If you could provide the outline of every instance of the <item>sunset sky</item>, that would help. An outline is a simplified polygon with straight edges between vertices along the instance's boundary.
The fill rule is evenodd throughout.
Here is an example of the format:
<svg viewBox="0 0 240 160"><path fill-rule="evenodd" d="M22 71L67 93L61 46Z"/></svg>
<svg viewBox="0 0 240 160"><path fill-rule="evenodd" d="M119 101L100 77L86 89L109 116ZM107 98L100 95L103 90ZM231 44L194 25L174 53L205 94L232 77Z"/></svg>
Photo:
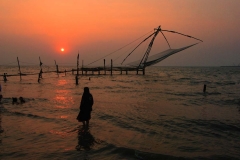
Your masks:
<svg viewBox="0 0 240 160"><path fill-rule="evenodd" d="M75 65L78 51L80 55L80 61L84 60L86 65L115 51L141 37L144 39L151 31L161 25L161 29L172 30L199 38L204 41L203 42L168 58L158 64L162 66L209 66L232 65L240 65L240 19L240 0L137 0L92 0L88 1L72 0L40 0L42 1L29 0L19 1L5 0L0 2L0 65L15 64L18 57L22 65L33 64L38 65L40 56L43 63L47 65L54 65L54 60L63 65ZM184 47L184 46L200 42L176 34L166 33L168 39L172 48ZM167 44L164 40L163 36L159 34L155 42L151 55L167 49ZM114 60L114 58L119 57L124 58L137 44L141 41L138 41L125 50L120 50L112 55ZM137 60L143 55L148 44L143 44L143 48L140 48L131 60ZM112 57L105 57L108 62ZM64 47L64 51L60 50Z"/></svg>

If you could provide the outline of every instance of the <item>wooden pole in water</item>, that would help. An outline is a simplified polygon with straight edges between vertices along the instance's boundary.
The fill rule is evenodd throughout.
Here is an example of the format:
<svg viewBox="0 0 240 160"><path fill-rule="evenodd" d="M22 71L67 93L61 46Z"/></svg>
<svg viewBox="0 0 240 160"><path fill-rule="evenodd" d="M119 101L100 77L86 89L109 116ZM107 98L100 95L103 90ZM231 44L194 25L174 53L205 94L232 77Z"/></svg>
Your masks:
<svg viewBox="0 0 240 160"><path fill-rule="evenodd" d="M42 66L43 62L42 64L41 60L39 56L40 65L40 69L42 69Z"/></svg>
<svg viewBox="0 0 240 160"><path fill-rule="evenodd" d="M78 78L76 74L75 78L76 82L76 85L78 85Z"/></svg>
<svg viewBox="0 0 240 160"><path fill-rule="evenodd" d="M54 60L55 62L56 67L56 71L59 78L59 76L58 65L56 64L56 60Z"/></svg>
<svg viewBox="0 0 240 160"><path fill-rule="evenodd" d="M82 76L83 74L83 67L84 63L83 65L84 61L82 59Z"/></svg>
<svg viewBox="0 0 240 160"><path fill-rule="evenodd" d="M76 84L77 85L78 85L78 81L79 69L79 54L78 52L77 61L77 75L75 76Z"/></svg>
<svg viewBox="0 0 240 160"><path fill-rule="evenodd" d="M59 77L59 70L58 65L56 65L58 77Z"/></svg>
<svg viewBox="0 0 240 160"><path fill-rule="evenodd" d="M79 54L78 52L77 61L77 77L79 74Z"/></svg>
<svg viewBox="0 0 240 160"><path fill-rule="evenodd" d="M145 66L143 66L143 75L145 75Z"/></svg>
<svg viewBox="0 0 240 160"><path fill-rule="evenodd" d="M105 62L105 58L104 61L104 74L106 75Z"/></svg>
<svg viewBox="0 0 240 160"><path fill-rule="evenodd" d="M206 90L206 84L204 84L203 91L205 94Z"/></svg>
<svg viewBox="0 0 240 160"><path fill-rule="evenodd" d="M21 73L19 61L18 56L17 58L18 64L20 77L20 80L22 80L21 75Z"/></svg>
<svg viewBox="0 0 240 160"><path fill-rule="evenodd" d="M43 74L42 70L42 66L43 62L42 64L41 60L39 56L40 66L40 77L38 78L42 78L42 72Z"/></svg>

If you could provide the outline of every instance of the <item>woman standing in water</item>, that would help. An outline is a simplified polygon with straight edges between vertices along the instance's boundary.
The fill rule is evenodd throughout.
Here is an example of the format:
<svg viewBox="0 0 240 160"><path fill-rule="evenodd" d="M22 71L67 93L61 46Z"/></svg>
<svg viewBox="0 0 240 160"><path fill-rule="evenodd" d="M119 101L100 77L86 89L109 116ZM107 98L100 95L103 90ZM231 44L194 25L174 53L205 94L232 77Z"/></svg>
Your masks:
<svg viewBox="0 0 240 160"><path fill-rule="evenodd" d="M84 87L84 93L83 93L80 105L80 111L77 117L77 119L78 121L83 123L84 127L86 125L88 128L89 122L90 118L91 120L91 115L92 107L93 103L94 103L92 94L89 92L89 88L88 87Z"/></svg>

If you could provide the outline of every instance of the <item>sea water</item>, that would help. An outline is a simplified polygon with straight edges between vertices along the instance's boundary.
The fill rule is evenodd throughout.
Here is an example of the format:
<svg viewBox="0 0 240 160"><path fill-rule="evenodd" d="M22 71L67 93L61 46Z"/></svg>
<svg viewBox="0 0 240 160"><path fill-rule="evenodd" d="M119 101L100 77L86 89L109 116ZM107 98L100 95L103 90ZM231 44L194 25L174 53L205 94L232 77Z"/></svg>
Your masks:
<svg viewBox="0 0 240 160"><path fill-rule="evenodd" d="M145 75L136 75L136 72L129 72L128 75L115 72L112 76L107 71L107 75L94 73L79 76L79 85L75 84L75 76L71 72L63 73L43 73L43 77L38 84L38 74L23 76L9 76L6 83L1 77L1 93L3 97L0 107L0 159L62 159L66 160L99 159L109 160L114 159L141 159L146 160L157 159L240 159L240 68L234 67L148 67ZM83 90L87 86L95 99L89 128L83 128L81 123L76 120ZM18 67L1 66L0 74L6 73L9 75L18 73ZM21 68L21 72L27 74L40 72L38 66L26 66ZM12 104L12 97L23 97L26 102L22 104ZM60 70L68 70L75 67L60 67ZM206 93L202 92L204 84L206 85ZM55 69L50 67L42 72Z"/></svg>

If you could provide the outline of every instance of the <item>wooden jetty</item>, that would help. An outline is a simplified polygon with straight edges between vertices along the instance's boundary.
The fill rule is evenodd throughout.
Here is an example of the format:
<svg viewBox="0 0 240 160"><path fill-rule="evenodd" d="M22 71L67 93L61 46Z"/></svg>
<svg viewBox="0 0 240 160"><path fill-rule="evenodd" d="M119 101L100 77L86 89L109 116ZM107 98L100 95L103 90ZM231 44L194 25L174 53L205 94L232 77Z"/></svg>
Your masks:
<svg viewBox="0 0 240 160"><path fill-rule="evenodd" d="M73 76L74 74L75 76L77 86L78 84L78 77L80 76L97 75L108 75L119 74L121 75L125 73L127 76L129 72L133 72L134 71L137 75L141 70L144 76L145 72L145 68L131 67L115 67L113 66L113 62L111 59L111 66L105 66L105 58L104 61L104 65L101 67L83 67L85 66L79 67L79 63L77 61L77 68L69 70L64 70L60 71L56 62L55 60L55 62L56 70L47 71L43 71L42 68L42 64L43 64L40 60L40 72L38 73L23 73L21 70L21 69L18 57L17 56L18 68L18 73L14 74L10 74L4 73L5 74L0 74L3 78L4 82L7 82L9 77L19 76L20 77L20 81L22 80L22 76L30 76L30 75L34 76L34 75L38 76L38 83L40 83L40 81L42 78L42 74L51 73L56 73L59 78L59 76L60 73L65 73L65 75L69 72L71 72ZM79 56L78 54L78 58L79 60Z"/></svg>
<svg viewBox="0 0 240 160"><path fill-rule="evenodd" d="M111 59L111 66L109 67L110 66L105 66L105 58L104 60L104 66L102 67L83 67L76 69L72 69L72 74L75 74L74 72L76 72L80 71L81 73L81 75L95 74L97 72L98 75L107 75L107 73L110 73L110 75L113 75L113 71L114 73L118 73L122 75L124 72L127 76L128 72L135 71L136 71L136 74L139 74L139 71L142 71L142 74L145 75L145 68L133 67L116 66L116 67L113 66L113 62ZM79 75L77 72L76 74Z"/></svg>
<svg viewBox="0 0 240 160"><path fill-rule="evenodd" d="M138 74L140 70L141 71L143 72L143 76L144 74L144 69L140 69L132 67L105 67L107 68L101 67L85 67L83 68L79 68L79 71L82 71L82 74L80 75L88 75L89 73L93 75L94 74L96 74L96 71L98 75L106 75L108 71L109 73L110 71L110 75L113 75L113 71L115 74L115 72L119 72L119 74L127 73L125 74L127 75L129 71L136 71L136 74ZM73 72L77 72L77 69L72 69L72 74L76 74Z"/></svg>

